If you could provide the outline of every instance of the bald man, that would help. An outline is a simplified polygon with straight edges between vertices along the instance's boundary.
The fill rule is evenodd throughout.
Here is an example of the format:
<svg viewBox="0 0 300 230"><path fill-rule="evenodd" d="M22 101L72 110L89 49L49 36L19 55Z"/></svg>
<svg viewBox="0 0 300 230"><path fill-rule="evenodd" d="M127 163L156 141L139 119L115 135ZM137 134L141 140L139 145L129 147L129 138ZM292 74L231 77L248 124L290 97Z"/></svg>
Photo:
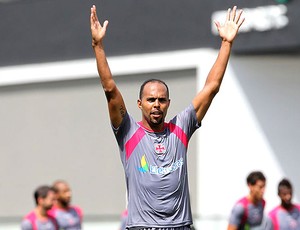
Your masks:
<svg viewBox="0 0 300 230"><path fill-rule="evenodd" d="M82 228L82 218L83 216L82 211L80 207L71 205L72 192L71 191L70 187L67 182L62 180L59 180L54 182L53 187L52 187L55 193L56 197L56 201L52 208L48 213L48 214L56 219L60 229L69 230L81 230Z"/></svg>

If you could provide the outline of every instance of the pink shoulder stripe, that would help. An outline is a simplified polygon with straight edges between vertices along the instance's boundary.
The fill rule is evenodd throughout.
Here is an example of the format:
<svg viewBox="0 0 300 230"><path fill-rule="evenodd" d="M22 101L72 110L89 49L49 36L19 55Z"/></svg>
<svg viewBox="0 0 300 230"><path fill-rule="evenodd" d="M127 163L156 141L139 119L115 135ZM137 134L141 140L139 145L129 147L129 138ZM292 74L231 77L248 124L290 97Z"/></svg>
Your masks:
<svg viewBox="0 0 300 230"><path fill-rule="evenodd" d="M239 203L243 205L244 209L244 213L242 217L242 220L241 221L242 225L245 225L247 221L248 217L248 209L249 201L247 197L244 197L240 199L237 203Z"/></svg>
<svg viewBox="0 0 300 230"><path fill-rule="evenodd" d="M33 230L37 230L36 222L37 218L35 212L34 211L30 212L27 216L26 214L25 219L29 220L31 222L32 228Z"/></svg>
<svg viewBox="0 0 300 230"><path fill-rule="evenodd" d="M25 219L31 220L35 220L36 218L36 216L33 210L32 212L31 212L25 216Z"/></svg>
<svg viewBox="0 0 300 230"><path fill-rule="evenodd" d="M57 208L53 206L50 210L47 211L47 214L50 216L54 217L55 219L56 213Z"/></svg>
<svg viewBox="0 0 300 230"><path fill-rule="evenodd" d="M72 207L76 212L80 218L81 222L83 218L83 216L82 209L80 207L76 206L72 206Z"/></svg>
<svg viewBox="0 0 300 230"><path fill-rule="evenodd" d="M178 126L172 123L168 123L168 125L170 132L175 134L181 141L186 148L187 148L188 144L188 140L187 136L182 129Z"/></svg>
<svg viewBox="0 0 300 230"><path fill-rule="evenodd" d="M140 127L139 127L130 139L126 142L125 146L126 154L126 159L128 160L134 150L140 141L144 136L145 135L145 131Z"/></svg>
<svg viewBox="0 0 300 230"><path fill-rule="evenodd" d="M247 206L249 203L249 201L247 197L244 197L240 199L240 201L239 199L237 203L241 203L245 206Z"/></svg>
<svg viewBox="0 0 300 230"><path fill-rule="evenodd" d="M280 209L280 206L277 207L270 212L269 215L272 221L273 227L274 230L279 230L279 222L277 217L277 213Z"/></svg>

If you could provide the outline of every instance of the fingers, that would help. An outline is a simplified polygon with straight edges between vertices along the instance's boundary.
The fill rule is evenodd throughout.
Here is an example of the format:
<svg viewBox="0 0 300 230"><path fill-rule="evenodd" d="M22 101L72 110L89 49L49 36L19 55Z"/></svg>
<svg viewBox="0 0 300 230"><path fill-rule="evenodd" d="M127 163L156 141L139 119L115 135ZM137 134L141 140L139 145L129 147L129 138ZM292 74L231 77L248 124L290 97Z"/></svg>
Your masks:
<svg viewBox="0 0 300 230"><path fill-rule="evenodd" d="M218 31L219 31L219 29L221 26L219 22L218 21L214 21L215 24Z"/></svg>
<svg viewBox="0 0 300 230"><path fill-rule="evenodd" d="M239 10L237 13L237 6L234 6L231 11L231 8L229 8L227 12L226 21L232 21L238 25L239 27L244 22L245 18L241 18L241 16L243 12L243 10Z"/></svg>
<svg viewBox="0 0 300 230"><path fill-rule="evenodd" d="M95 19L96 9L94 4L91 8L90 20L91 24L91 25L95 22L96 18Z"/></svg>
<svg viewBox="0 0 300 230"><path fill-rule="evenodd" d="M237 8L235 5L232 10L229 11L231 11L230 14L230 19L231 21L235 21L236 14L236 10Z"/></svg>
<svg viewBox="0 0 300 230"><path fill-rule="evenodd" d="M91 8L91 17L93 15L94 16L96 12L96 6L94 4Z"/></svg>
<svg viewBox="0 0 300 230"><path fill-rule="evenodd" d="M93 28L103 28L105 31L108 24L108 21L107 20L104 22L102 27L101 26L101 25L97 16L96 7L94 4L91 8L91 12L90 19L91 26L95 27Z"/></svg>
<svg viewBox="0 0 300 230"><path fill-rule="evenodd" d="M237 7L235 5L231 11L231 8L228 8L227 12L226 21L234 21L235 20L236 10Z"/></svg>
<svg viewBox="0 0 300 230"><path fill-rule="evenodd" d="M241 16L243 12L243 10L239 10L239 11L235 19L235 23L238 24L239 24L239 22L241 18ZM244 18L241 19L244 20Z"/></svg>
<svg viewBox="0 0 300 230"><path fill-rule="evenodd" d="M237 23L239 21L242 11L243 10L239 10L237 15L235 16L235 20L233 20Z"/></svg>
<svg viewBox="0 0 300 230"><path fill-rule="evenodd" d="M231 8L228 8L227 12L226 21L230 21L230 20L234 21L236 10L236 6L234 6L232 11Z"/></svg>
<svg viewBox="0 0 300 230"><path fill-rule="evenodd" d="M93 17L94 21L99 21L97 16L96 7L94 4L91 9L91 14Z"/></svg>
<svg viewBox="0 0 300 230"><path fill-rule="evenodd" d="M245 17L242 17L241 20L239 20L237 24L238 26L239 29L240 27L243 23L245 21Z"/></svg>
<svg viewBox="0 0 300 230"><path fill-rule="evenodd" d="M239 11L236 16L234 21L238 26L238 28L241 26L245 19L244 15L243 17L241 17L243 13L243 10L239 10Z"/></svg>
<svg viewBox="0 0 300 230"><path fill-rule="evenodd" d="M230 19L230 12L231 10L232 9L228 8L226 17L226 21L229 21Z"/></svg>
<svg viewBox="0 0 300 230"><path fill-rule="evenodd" d="M103 27L106 28L107 27L109 22L107 21L109 20L105 20L103 24Z"/></svg>
<svg viewBox="0 0 300 230"><path fill-rule="evenodd" d="M106 29L108 25L108 23L109 23L106 19L103 24L103 27L102 27L105 32L106 30Z"/></svg>

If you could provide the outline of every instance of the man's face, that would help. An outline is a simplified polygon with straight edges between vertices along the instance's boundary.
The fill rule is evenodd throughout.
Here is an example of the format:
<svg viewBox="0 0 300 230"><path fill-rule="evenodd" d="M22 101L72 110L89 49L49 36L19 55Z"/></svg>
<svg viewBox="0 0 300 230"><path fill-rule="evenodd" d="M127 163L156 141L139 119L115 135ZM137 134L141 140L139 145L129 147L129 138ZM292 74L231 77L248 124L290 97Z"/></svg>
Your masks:
<svg viewBox="0 0 300 230"><path fill-rule="evenodd" d="M251 184L249 185L250 191L251 196L252 196L255 201L259 201L263 199L264 194L265 190L265 181L259 180L255 183L257 184L251 185Z"/></svg>
<svg viewBox="0 0 300 230"><path fill-rule="evenodd" d="M53 191L49 191L46 197L44 198L40 198L40 204L44 209L45 210L50 210L52 207L55 201L55 193Z"/></svg>
<svg viewBox="0 0 300 230"><path fill-rule="evenodd" d="M287 208L291 206L292 202L292 189L285 186L281 186L279 190L279 194L278 194L281 200L281 202L282 206L287 207Z"/></svg>
<svg viewBox="0 0 300 230"><path fill-rule="evenodd" d="M66 184L64 183L60 183L58 186L57 201L61 203L62 205L67 207L70 204L71 200L71 191L70 187Z"/></svg>
<svg viewBox="0 0 300 230"><path fill-rule="evenodd" d="M170 98L169 100L168 95L167 89L164 84L157 82L148 82L144 87L142 98L138 100L138 107L141 109L142 113L142 119L143 125L147 127L156 131L158 131L162 129L164 124L164 119L165 119L170 102Z"/></svg>

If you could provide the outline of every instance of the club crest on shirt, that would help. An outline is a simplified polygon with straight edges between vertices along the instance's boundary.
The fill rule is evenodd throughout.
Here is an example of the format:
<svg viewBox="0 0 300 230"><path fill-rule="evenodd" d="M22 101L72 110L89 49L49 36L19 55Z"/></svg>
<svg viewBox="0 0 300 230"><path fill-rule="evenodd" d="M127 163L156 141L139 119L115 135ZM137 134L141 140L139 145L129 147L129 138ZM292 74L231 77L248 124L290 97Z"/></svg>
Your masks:
<svg viewBox="0 0 300 230"><path fill-rule="evenodd" d="M165 153L166 152L166 148L165 148L164 144L160 143L160 144L155 143L154 146L154 147L156 154L161 155Z"/></svg>

